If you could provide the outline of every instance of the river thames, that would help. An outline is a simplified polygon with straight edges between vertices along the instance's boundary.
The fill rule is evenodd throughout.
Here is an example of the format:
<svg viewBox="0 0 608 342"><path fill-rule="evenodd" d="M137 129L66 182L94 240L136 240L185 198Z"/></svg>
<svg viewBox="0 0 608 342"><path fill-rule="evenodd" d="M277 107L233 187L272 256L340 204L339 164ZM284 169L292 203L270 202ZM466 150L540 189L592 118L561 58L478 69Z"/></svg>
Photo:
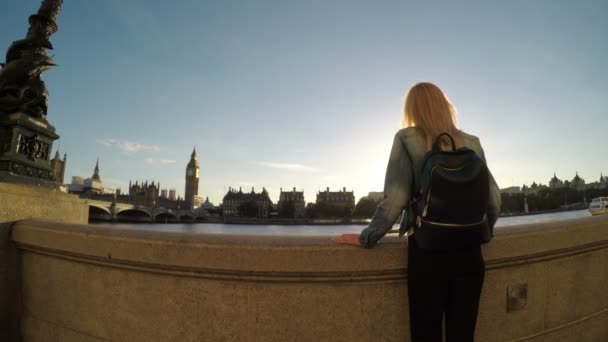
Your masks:
<svg viewBox="0 0 608 342"><path fill-rule="evenodd" d="M96 223L96 225L112 226L114 227L160 231L186 232L191 233L214 234L250 235L301 236L332 236L347 233L359 233L366 225L259 225L237 224L195 223L186 223L168 224L160 223L156 224L152 223L142 224L116 223ZM508 217L502 217L498 219L495 229L496 231L507 229L516 225L557 221L572 219L591 216L587 210L572 211ZM394 229L398 229L398 225L395 225Z"/></svg>

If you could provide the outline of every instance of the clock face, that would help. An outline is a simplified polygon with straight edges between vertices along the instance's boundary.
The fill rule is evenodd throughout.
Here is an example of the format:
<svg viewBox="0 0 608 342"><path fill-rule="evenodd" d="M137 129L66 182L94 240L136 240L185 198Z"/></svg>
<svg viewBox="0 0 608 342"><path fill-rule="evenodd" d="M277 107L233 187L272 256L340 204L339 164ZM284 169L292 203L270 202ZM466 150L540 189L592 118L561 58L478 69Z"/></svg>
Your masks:
<svg viewBox="0 0 608 342"><path fill-rule="evenodd" d="M199 178L199 170L197 167L196 172L196 178Z"/></svg>
<svg viewBox="0 0 608 342"><path fill-rule="evenodd" d="M188 169L187 172L187 176L191 176L190 177L193 175L193 170L192 169Z"/></svg>

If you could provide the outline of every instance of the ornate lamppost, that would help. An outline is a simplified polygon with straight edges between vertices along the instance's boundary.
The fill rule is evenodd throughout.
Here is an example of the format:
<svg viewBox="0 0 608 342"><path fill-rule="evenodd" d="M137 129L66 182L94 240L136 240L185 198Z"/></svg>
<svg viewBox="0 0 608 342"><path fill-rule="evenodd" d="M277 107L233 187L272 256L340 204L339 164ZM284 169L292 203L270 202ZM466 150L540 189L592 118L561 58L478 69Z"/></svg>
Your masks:
<svg viewBox="0 0 608 342"><path fill-rule="evenodd" d="M52 143L60 137L55 133L55 128L47 121L48 91L40 76L45 71L55 65L51 57L47 55L47 49L53 48L49 40L50 36L57 31L56 19L59 14L63 0L43 0L37 13L29 17L29 28L26 38L13 42L7 50L5 63L1 63L0 76L0 181L33 184L54 187L58 185L50 165Z"/></svg>

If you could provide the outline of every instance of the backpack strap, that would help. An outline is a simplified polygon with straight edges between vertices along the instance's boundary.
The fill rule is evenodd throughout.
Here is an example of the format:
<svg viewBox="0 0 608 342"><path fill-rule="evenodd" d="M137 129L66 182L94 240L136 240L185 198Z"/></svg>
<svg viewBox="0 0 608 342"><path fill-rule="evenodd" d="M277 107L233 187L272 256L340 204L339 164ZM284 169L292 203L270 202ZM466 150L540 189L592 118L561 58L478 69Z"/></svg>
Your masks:
<svg viewBox="0 0 608 342"><path fill-rule="evenodd" d="M435 138L435 141L432 147L433 151L440 151L441 138L446 135L449 139L451 143L452 147L452 151L456 151L456 147L455 142L453 138L449 133L445 132L444 132L440 134Z"/></svg>

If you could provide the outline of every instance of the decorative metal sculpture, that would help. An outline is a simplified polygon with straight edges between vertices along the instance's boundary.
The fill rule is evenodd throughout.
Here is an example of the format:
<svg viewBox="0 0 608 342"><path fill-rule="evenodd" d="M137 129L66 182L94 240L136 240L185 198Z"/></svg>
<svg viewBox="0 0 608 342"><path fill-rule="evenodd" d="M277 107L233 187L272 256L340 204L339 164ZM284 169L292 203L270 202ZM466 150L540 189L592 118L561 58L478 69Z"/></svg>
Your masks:
<svg viewBox="0 0 608 342"><path fill-rule="evenodd" d="M6 63L1 63L0 76L0 116L17 112L21 112L36 118L45 118L47 114L48 94L45 84L40 77L41 73L51 68L54 64L51 57L47 55L46 49L53 49L52 45L49 40L50 36L57 31L57 25L55 21L60 11L63 0L43 0L37 13L29 17L29 28L26 38L12 43L6 54Z"/></svg>
<svg viewBox="0 0 608 342"><path fill-rule="evenodd" d="M0 64L0 182L27 184L52 188L57 188L59 183L49 159L53 143L59 136L46 118L47 114L48 93L45 85L39 76L54 65L51 57L47 55L47 49L53 48L49 40L50 36L57 31L56 19L60 11L63 0L43 0L37 13L29 17L30 26L25 39L13 42L6 53L6 63Z"/></svg>

